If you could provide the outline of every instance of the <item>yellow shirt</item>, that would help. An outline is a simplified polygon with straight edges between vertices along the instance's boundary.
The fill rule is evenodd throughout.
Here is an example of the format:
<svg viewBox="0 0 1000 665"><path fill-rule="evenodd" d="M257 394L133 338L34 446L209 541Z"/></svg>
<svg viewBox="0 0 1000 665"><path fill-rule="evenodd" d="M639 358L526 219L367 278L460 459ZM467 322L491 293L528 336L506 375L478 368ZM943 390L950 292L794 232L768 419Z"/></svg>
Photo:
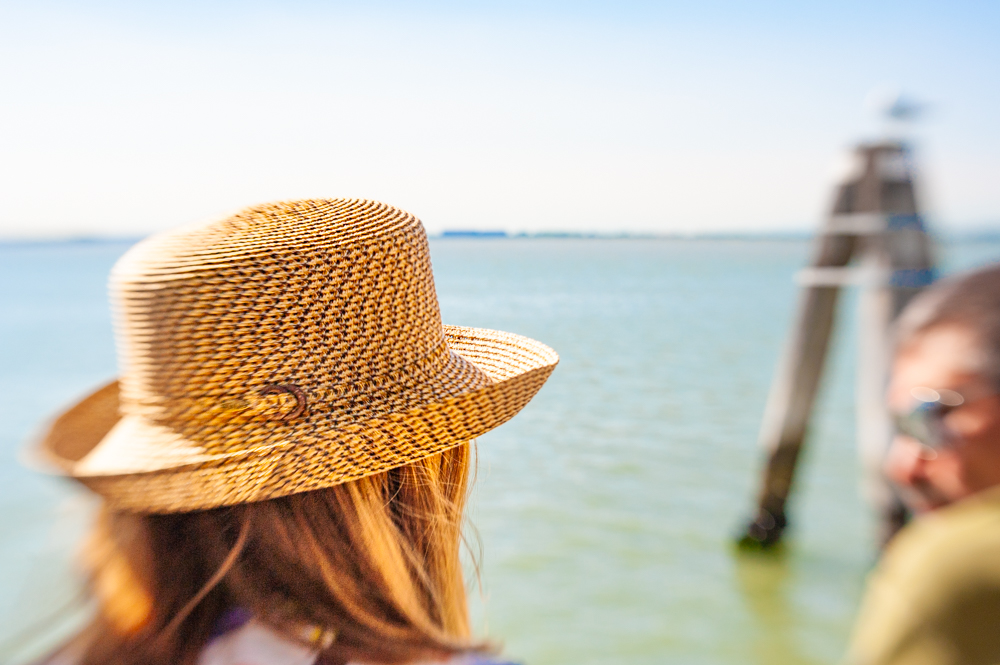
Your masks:
<svg viewBox="0 0 1000 665"><path fill-rule="evenodd" d="M848 656L850 665L1000 665L1000 488L994 488L919 518L902 530L891 543L869 581Z"/></svg>

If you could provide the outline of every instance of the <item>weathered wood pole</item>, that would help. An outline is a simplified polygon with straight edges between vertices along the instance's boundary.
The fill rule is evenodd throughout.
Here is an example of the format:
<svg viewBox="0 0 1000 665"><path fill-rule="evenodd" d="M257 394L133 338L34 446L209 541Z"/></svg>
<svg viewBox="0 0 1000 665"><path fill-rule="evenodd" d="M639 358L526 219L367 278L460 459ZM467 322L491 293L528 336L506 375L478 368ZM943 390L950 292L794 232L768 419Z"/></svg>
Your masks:
<svg viewBox="0 0 1000 665"><path fill-rule="evenodd" d="M867 158L878 175L862 194L870 206L880 212L877 223L868 233L859 233L858 248L861 264L868 267L873 278L863 282L859 300L859 336L856 396L858 450L862 468L862 491L877 515L877 541L882 548L910 517L895 489L882 473L882 464L894 431L884 398L891 367L892 355L891 327L893 322L907 302L934 278L933 246L918 211L913 176L912 161L906 146L898 144L881 144L866 148Z"/></svg>
<svg viewBox="0 0 1000 665"><path fill-rule="evenodd" d="M883 522L890 518L901 525L906 513L899 513L900 503L879 472L882 457L892 434L883 399L889 364L889 330L891 321L915 290L929 281L930 254L928 240L916 210L908 154L904 146L893 142L858 146L855 169L838 188L831 212L820 232L811 266L798 275L803 286L793 330L771 388L758 440L768 453L756 513L740 542L744 546L769 546L779 542L787 523L785 510L828 350L840 287L855 284L873 287L862 296L861 347L858 351L864 364L859 375L859 445L866 470L866 494L875 502ZM846 267L853 257L862 259L860 268Z"/></svg>

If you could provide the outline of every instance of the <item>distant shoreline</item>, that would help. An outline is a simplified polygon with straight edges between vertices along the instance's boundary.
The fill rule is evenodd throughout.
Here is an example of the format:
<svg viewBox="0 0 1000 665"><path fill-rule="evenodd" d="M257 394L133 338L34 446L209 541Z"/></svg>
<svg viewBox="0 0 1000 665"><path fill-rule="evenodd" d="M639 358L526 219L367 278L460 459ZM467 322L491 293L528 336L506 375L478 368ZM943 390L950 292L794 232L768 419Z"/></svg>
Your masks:
<svg viewBox="0 0 1000 665"><path fill-rule="evenodd" d="M670 234L632 233L567 232L559 231L509 233L505 231L448 231L429 235L430 240L462 240L493 241L534 239L601 240L707 241L784 241L797 242L810 241L817 235L812 232L708 233L674 233ZM130 237L124 236L86 236L63 238L0 238L0 248L56 246L74 246L124 244L133 244L142 240L145 236ZM937 241L944 243L987 242L1000 242L1000 231L956 233L934 236Z"/></svg>
<svg viewBox="0 0 1000 665"><path fill-rule="evenodd" d="M798 241L811 239L814 234L809 232L711 233L617 233L595 232L559 231L523 232L511 233L503 231L445 231L439 234L429 235L433 239L585 239L610 240L789 240Z"/></svg>
<svg viewBox="0 0 1000 665"><path fill-rule="evenodd" d="M15 247L54 246L62 245L71 246L96 245L125 244L135 244L148 236L130 237L119 237L111 236L107 237L93 236L89 237L49 238L0 238L0 248Z"/></svg>

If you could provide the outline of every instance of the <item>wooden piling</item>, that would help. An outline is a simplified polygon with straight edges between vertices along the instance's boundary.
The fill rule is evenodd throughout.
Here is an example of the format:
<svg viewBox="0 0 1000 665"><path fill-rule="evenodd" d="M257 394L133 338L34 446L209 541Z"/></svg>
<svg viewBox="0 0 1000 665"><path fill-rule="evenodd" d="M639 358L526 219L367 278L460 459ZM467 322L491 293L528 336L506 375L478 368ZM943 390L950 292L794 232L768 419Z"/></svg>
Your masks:
<svg viewBox="0 0 1000 665"><path fill-rule="evenodd" d="M858 146L855 171L839 186L832 210L820 232L811 266L800 273L797 280L803 285L792 335L786 346L768 398L758 440L767 454L755 518L740 541L742 546L767 547L779 542L787 524L786 506L820 382L832 332L840 288L851 285L862 285L857 403L859 452L864 470L864 492L879 514L882 543L904 523L906 516L898 497L881 473L881 463L893 431L883 402L889 369L891 322L909 298L930 280L932 265L930 243L916 208L909 152L898 142ZM857 259L857 267L847 268L852 259Z"/></svg>

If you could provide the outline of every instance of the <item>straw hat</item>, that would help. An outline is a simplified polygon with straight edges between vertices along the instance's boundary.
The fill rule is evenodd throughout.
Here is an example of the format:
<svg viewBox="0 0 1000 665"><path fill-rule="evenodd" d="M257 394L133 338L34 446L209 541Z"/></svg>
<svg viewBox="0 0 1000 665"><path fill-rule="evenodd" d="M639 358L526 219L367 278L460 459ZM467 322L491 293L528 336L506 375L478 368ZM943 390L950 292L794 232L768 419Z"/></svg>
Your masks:
<svg viewBox="0 0 1000 665"><path fill-rule="evenodd" d="M336 199L283 202L252 207L227 218L151 237L132 248L113 268L110 284L122 376L58 416L42 437L39 448L45 459L100 494L115 508L143 512L179 512L262 500L336 485L410 463L475 438L510 419L535 395L559 361L555 351L538 342L510 333L442 325L434 287L426 235L418 218L374 201Z"/></svg>

